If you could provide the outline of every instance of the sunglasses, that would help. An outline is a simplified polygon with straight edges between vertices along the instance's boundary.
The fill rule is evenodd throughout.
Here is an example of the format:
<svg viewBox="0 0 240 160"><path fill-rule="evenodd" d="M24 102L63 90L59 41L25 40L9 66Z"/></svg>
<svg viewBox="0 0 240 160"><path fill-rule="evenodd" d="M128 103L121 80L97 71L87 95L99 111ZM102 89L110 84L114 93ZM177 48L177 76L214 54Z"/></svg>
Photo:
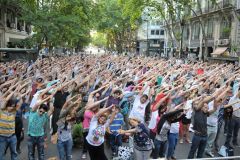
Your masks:
<svg viewBox="0 0 240 160"><path fill-rule="evenodd" d="M39 110L40 115L41 114L44 114L45 112L46 111Z"/></svg>

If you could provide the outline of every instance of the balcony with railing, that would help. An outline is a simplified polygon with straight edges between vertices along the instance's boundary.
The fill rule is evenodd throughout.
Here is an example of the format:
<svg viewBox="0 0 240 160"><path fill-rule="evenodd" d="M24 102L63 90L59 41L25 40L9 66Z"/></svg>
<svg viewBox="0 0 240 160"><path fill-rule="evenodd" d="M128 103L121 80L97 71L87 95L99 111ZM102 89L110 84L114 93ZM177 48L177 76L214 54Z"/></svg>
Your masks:
<svg viewBox="0 0 240 160"><path fill-rule="evenodd" d="M236 1L232 0L223 0L221 1L216 4L212 4L212 2L210 1L208 1L207 6L203 8L199 9L198 7L195 8L195 12L199 17L202 14L206 14L212 12L218 11L218 10L230 8L234 6L234 4L232 4ZM237 1L237 5L240 10L240 1L238 0ZM193 12L192 15L193 16L195 17L196 16Z"/></svg>
<svg viewBox="0 0 240 160"><path fill-rule="evenodd" d="M232 5L232 1L234 0L225 0L221 1L218 3L217 4L215 7L217 8L215 9L224 8L231 7Z"/></svg>
<svg viewBox="0 0 240 160"><path fill-rule="evenodd" d="M15 12L14 8L0 8L0 23L2 17L2 23L5 28L8 32L12 32L22 34L31 34L31 26L30 24L26 24L21 18L21 13L15 13Z"/></svg>

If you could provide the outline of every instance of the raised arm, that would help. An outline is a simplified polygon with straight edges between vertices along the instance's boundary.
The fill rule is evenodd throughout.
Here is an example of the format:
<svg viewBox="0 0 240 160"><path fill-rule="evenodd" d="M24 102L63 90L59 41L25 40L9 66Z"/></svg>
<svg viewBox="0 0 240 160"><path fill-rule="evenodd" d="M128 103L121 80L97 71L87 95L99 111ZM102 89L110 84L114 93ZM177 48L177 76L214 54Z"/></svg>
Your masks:
<svg viewBox="0 0 240 160"><path fill-rule="evenodd" d="M163 102L164 102L169 98L170 94L169 94L164 97L158 102L157 103L156 105L151 107L152 112L157 111L155 110L159 110L158 109Z"/></svg>
<svg viewBox="0 0 240 160"><path fill-rule="evenodd" d="M6 98L3 98L3 100L1 104L1 109L5 109L8 101L11 99L14 93L15 92L11 92Z"/></svg>
<svg viewBox="0 0 240 160"><path fill-rule="evenodd" d="M41 104L45 103L46 102L52 98L52 94L51 96L49 96L46 98L42 100L41 100L34 105L32 109L32 112L35 112Z"/></svg>
<svg viewBox="0 0 240 160"><path fill-rule="evenodd" d="M96 90L90 93L89 96L88 101L91 101L93 98L94 94L95 94L103 89L109 85L105 85Z"/></svg>
<svg viewBox="0 0 240 160"><path fill-rule="evenodd" d="M104 99L98 101L91 104L87 104L85 107L86 110L89 110L99 105L103 102L107 100L108 100L109 97L105 97Z"/></svg>
<svg viewBox="0 0 240 160"><path fill-rule="evenodd" d="M95 116L98 117L99 117L103 114L112 109L113 105L111 107L100 109Z"/></svg>

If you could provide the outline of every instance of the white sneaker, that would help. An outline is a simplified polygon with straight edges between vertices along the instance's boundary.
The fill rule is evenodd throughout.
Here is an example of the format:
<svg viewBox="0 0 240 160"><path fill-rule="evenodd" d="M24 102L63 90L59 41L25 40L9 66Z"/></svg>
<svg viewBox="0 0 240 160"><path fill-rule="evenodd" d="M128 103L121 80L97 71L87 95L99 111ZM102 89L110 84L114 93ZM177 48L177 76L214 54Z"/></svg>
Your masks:
<svg viewBox="0 0 240 160"><path fill-rule="evenodd" d="M80 158L85 159L87 158L87 157L85 153L81 155L83 156Z"/></svg>
<svg viewBox="0 0 240 160"><path fill-rule="evenodd" d="M213 158L214 157L215 157L213 153L211 152L206 152L205 154L208 156Z"/></svg>

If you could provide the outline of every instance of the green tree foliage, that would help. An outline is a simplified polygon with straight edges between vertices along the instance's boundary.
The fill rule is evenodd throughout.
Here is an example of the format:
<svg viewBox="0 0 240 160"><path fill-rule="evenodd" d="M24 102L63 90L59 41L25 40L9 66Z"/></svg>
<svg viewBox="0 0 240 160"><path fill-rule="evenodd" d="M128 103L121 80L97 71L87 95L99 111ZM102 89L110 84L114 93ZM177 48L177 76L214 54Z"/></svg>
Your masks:
<svg viewBox="0 0 240 160"><path fill-rule="evenodd" d="M98 32L94 34L93 33L91 42L94 46L101 47L105 47L103 48L107 47L107 41L106 34L99 32Z"/></svg>
<svg viewBox="0 0 240 160"><path fill-rule="evenodd" d="M95 26L96 30L100 32L104 32L106 34L107 44L107 48L111 49L116 50L120 53L122 53L126 48L131 49L129 48L134 48L134 39L135 39L134 35L136 27L135 28L131 27L130 20L130 16L122 14L124 13L123 11L122 4L121 2L120 4L118 0L99 0L97 1L96 2L96 8L95 8L98 14L94 17L96 17Z"/></svg>
<svg viewBox="0 0 240 160"><path fill-rule="evenodd" d="M23 15L22 19L31 24L33 28L34 33L33 38L38 44L40 48L43 43L51 47L55 46L76 47L81 48L86 45L90 42L90 29L93 27L91 19L93 10L94 10L94 6L93 1L89 0L22 0L21 3L22 15Z"/></svg>

